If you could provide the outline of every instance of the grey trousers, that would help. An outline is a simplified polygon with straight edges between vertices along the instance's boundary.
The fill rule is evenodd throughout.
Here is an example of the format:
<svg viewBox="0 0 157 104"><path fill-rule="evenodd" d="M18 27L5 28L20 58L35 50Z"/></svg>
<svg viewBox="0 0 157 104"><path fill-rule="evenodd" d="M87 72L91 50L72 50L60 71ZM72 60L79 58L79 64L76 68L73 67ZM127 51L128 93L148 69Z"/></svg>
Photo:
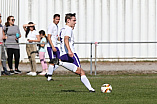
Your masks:
<svg viewBox="0 0 157 104"><path fill-rule="evenodd" d="M2 66L4 71L7 71L6 62L7 56L6 49L2 43L0 46L0 57Z"/></svg>

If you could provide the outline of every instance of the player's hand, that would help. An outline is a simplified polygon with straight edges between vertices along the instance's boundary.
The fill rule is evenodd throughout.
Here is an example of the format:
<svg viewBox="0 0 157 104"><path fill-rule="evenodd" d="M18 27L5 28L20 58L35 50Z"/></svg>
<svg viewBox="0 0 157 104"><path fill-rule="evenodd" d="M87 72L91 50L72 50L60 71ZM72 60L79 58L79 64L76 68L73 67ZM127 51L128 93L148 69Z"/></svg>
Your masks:
<svg viewBox="0 0 157 104"><path fill-rule="evenodd" d="M69 57L73 57L75 55L71 52L68 52Z"/></svg>
<svg viewBox="0 0 157 104"><path fill-rule="evenodd" d="M57 50L54 46L54 48L52 48L53 52L57 52Z"/></svg>

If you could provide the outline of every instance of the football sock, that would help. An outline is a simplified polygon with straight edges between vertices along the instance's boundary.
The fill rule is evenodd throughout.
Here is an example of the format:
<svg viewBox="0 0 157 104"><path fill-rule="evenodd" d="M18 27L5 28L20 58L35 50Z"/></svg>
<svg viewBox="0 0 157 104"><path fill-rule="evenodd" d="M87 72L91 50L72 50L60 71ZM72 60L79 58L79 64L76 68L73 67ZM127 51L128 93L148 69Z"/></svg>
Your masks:
<svg viewBox="0 0 157 104"><path fill-rule="evenodd" d="M77 70L77 66L72 63L64 62L60 61L59 64L60 65L74 72L75 71Z"/></svg>
<svg viewBox="0 0 157 104"><path fill-rule="evenodd" d="M55 71L59 66L60 65L55 65L54 69L52 70Z"/></svg>
<svg viewBox="0 0 157 104"><path fill-rule="evenodd" d="M86 76L87 75L82 75L81 78L82 83L89 89L87 90L93 90L91 91L95 90L92 88L90 83Z"/></svg>
<svg viewBox="0 0 157 104"><path fill-rule="evenodd" d="M53 65L49 65L48 72L48 73L46 74L51 75L53 74L54 66Z"/></svg>

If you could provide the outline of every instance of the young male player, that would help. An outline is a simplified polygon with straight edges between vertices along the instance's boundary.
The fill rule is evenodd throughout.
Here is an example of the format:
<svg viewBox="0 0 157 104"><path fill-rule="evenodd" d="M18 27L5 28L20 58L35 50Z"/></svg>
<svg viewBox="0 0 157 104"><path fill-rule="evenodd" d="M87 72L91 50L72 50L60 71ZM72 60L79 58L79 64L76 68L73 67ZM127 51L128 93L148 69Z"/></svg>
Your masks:
<svg viewBox="0 0 157 104"><path fill-rule="evenodd" d="M60 15L59 14L55 14L53 17L53 23L50 24L48 28L48 38L47 36L48 42L47 49L50 61L52 58L53 58L59 58L60 56L60 52L57 46L58 34L58 24L60 20ZM53 65L49 65L49 66L47 74L52 76L54 69L55 71L58 67L58 65L55 65L55 69ZM53 53L53 57L52 57L52 51Z"/></svg>
<svg viewBox="0 0 157 104"><path fill-rule="evenodd" d="M79 59L75 51L74 44L74 37L73 30L75 26L76 22L75 12L74 14L68 13L67 15L66 13L65 20L66 24L64 28L62 28L60 34L61 48L61 52L62 54L60 58L61 61L57 60L51 60L50 63L53 64L51 65L58 64L75 73L79 75L80 75L81 78L80 78L83 84L87 87L90 92L94 92L96 91L92 88L90 83L86 76L84 71L81 67ZM51 76L48 76L48 80L52 79L51 78Z"/></svg>

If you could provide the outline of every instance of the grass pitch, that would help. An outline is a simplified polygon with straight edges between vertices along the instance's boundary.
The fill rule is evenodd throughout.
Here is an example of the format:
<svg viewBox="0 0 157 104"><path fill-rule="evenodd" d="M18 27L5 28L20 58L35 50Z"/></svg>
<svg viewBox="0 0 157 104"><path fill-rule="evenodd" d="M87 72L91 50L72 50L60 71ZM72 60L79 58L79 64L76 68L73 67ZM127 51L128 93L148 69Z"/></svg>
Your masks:
<svg viewBox="0 0 157 104"><path fill-rule="evenodd" d="M97 93L89 93L85 86L81 83L79 76L75 75L54 75L53 77L54 81L48 82L47 82L45 77L42 76L32 77L24 75L0 76L0 104L156 104L157 102L157 75L155 74L150 74L148 75L101 75L91 76L89 75L87 76L96 92ZM103 83L108 83L112 85L113 89L112 93L107 94L105 93L101 93L100 88Z"/></svg>

